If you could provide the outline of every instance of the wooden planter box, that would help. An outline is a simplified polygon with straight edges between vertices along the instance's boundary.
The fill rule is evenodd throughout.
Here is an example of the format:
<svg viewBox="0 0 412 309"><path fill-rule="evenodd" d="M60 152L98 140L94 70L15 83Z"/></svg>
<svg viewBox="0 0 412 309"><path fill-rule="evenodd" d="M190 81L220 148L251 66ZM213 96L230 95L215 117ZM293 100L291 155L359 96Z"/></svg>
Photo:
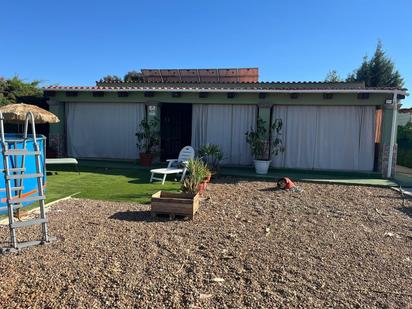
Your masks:
<svg viewBox="0 0 412 309"><path fill-rule="evenodd" d="M169 214L172 218L176 215L180 215L185 216L192 218L198 209L199 207L199 192L195 195L191 194L166 192L159 191L152 195L151 202L151 212L152 216L156 216L158 214Z"/></svg>

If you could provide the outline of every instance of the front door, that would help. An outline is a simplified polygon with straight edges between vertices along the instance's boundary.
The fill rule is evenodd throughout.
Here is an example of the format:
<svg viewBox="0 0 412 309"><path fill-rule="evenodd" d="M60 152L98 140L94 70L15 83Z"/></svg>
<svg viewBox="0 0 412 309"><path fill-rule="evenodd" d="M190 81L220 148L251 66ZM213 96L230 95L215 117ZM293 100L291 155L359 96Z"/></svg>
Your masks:
<svg viewBox="0 0 412 309"><path fill-rule="evenodd" d="M161 131L161 160L164 161L168 159L172 159L177 158L180 151L184 146L191 145L192 114L192 104L163 103L161 107L161 121L160 125Z"/></svg>

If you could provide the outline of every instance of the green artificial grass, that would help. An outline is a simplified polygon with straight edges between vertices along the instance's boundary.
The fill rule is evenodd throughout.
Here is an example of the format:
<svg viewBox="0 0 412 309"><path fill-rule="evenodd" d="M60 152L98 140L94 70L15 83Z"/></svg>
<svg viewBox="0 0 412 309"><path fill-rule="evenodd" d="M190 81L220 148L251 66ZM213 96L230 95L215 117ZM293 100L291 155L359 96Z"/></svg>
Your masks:
<svg viewBox="0 0 412 309"><path fill-rule="evenodd" d="M76 197L98 200L119 201L129 201L141 203L150 203L150 198L152 194L160 190L167 191L178 191L181 183L173 181L175 174L168 177L171 181L166 181L164 185L159 182L149 183L150 175L149 169L136 167L128 165L120 165L101 162L101 168L92 164L85 165L80 163L80 175L70 166L53 166L48 168L47 182L46 201L48 203L76 193Z"/></svg>

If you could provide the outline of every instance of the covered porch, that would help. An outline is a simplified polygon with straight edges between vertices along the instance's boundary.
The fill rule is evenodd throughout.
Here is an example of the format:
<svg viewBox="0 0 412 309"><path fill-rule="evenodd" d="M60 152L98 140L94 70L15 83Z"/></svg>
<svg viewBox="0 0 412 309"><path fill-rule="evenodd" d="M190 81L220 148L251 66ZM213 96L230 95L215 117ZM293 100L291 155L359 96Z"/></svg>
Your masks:
<svg viewBox="0 0 412 309"><path fill-rule="evenodd" d="M245 132L256 127L257 120L262 119L268 128L280 118L284 124L282 134L286 151L277 157L271 157L272 167L278 169L289 169L379 173L388 178L393 176L396 159L396 148L394 137L395 120L398 101L405 97L406 91L395 89L370 89L355 83L323 83L311 82L273 83L255 82L251 83L163 82L140 81L131 83L116 82L113 86L100 81L96 87L50 87L44 92L49 98L50 109L63 120L59 126L55 126L50 134L50 142L61 156L70 156L87 159L133 160L139 157L135 135L138 125L142 119L158 119L161 138L159 150L159 162L175 157L183 146L192 145L196 151L204 144L218 144L224 155L221 164L226 165L248 166L254 161L245 139Z"/></svg>

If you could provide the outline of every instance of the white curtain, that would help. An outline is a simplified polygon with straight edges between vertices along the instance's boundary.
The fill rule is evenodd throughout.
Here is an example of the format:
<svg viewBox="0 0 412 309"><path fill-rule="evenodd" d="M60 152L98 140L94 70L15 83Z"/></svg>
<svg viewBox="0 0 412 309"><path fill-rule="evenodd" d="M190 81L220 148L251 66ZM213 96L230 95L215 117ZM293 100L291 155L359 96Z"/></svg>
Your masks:
<svg viewBox="0 0 412 309"><path fill-rule="evenodd" d="M369 171L373 170L374 156L374 149L375 107L347 106L274 106L271 120L282 119L283 123L282 137L286 152L272 158L272 166L277 167L334 170L356 170Z"/></svg>
<svg viewBox="0 0 412 309"><path fill-rule="evenodd" d="M245 140L245 132L256 126L257 108L255 105L215 105L193 104L192 129L192 146L197 150L203 145L208 144L218 144L222 149L224 156L221 164L236 164L244 165L252 163L252 157L250 153L249 147Z"/></svg>
<svg viewBox="0 0 412 309"><path fill-rule="evenodd" d="M66 103L67 139L68 155L73 157L82 158L99 158L122 159L136 159L138 154L135 134L139 124L145 115L145 108L144 104L130 103Z"/></svg>

